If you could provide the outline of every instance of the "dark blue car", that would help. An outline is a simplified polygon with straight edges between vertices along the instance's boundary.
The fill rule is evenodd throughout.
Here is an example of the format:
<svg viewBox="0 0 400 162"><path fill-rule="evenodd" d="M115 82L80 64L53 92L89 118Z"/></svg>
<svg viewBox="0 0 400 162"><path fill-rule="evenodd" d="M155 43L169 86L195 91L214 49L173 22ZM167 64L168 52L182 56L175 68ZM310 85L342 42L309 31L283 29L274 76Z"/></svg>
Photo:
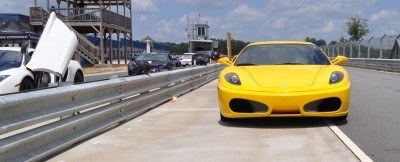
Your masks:
<svg viewBox="0 0 400 162"><path fill-rule="evenodd" d="M170 55L168 54L143 54L131 60L128 65L128 71L129 75L134 75L147 74L150 72L159 72L163 69L171 70L172 68L172 60Z"/></svg>

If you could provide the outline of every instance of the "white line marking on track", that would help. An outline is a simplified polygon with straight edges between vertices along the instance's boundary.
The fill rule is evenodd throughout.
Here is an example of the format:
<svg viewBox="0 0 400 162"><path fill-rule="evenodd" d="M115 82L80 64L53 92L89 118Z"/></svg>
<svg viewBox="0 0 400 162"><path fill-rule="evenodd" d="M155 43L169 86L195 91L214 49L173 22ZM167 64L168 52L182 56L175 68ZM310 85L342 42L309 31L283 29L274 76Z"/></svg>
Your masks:
<svg viewBox="0 0 400 162"><path fill-rule="evenodd" d="M132 130L132 128L128 128L126 129L127 131Z"/></svg>
<svg viewBox="0 0 400 162"><path fill-rule="evenodd" d="M91 143L94 145L95 145L101 142L99 141L95 141Z"/></svg>
<svg viewBox="0 0 400 162"><path fill-rule="evenodd" d="M335 125L329 120L324 120L324 121L328 126L336 135L354 154L357 158L363 162L373 162L373 160L364 153L352 140L348 137Z"/></svg>
<svg viewBox="0 0 400 162"><path fill-rule="evenodd" d="M220 109L174 109L162 108L164 109L159 109L157 110L168 111L216 111Z"/></svg>

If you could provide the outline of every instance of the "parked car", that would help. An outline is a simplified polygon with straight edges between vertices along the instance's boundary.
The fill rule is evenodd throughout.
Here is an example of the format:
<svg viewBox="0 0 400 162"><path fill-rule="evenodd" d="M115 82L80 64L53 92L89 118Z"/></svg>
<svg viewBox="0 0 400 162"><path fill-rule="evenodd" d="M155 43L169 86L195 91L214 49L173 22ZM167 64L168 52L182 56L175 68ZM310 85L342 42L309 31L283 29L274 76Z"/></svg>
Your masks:
<svg viewBox="0 0 400 162"><path fill-rule="evenodd" d="M150 72L159 72L164 69L169 70L173 69L172 68L172 59L170 55L168 54L145 54L143 55L138 57L135 59L148 62L150 65Z"/></svg>
<svg viewBox="0 0 400 162"><path fill-rule="evenodd" d="M181 57L181 65L187 66L192 64L192 58L195 53L184 53Z"/></svg>
<svg viewBox="0 0 400 162"><path fill-rule="evenodd" d="M211 56L212 52L210 51L199 51L195 53L196 54L192 56L192 65L206 65L211 62Z"/></svg>
<svg viewBox="0 0 400 162"><path fill-rule="evenodd" d="M179 55L170 55L172 60L172 69L175 69L181 67L181 59Z"/></svg>
<svg viewBox="0 0 400 162"><path fill-rule="evenodd" d="M150 64L147 60L143 59L148 57L144 57L144 55L151 55L149 54L143 54L136 57L132 58L128 64L128 74L130 75L134 75L149 74L150 72Z"/></svg>
<svg viewBox="0 0 400 162"><path fill-rule="evenodd" d="M77 83L84 82L83 70L80 64L76 61L71 60L76 48L78 42L75 34L61 21L52 13L49 18L46 26L35 50L27 48L27 44L25 44L21 47L0 47L0 94L12 93L32 89L46 87L53 83L66 82Z"/></svg>

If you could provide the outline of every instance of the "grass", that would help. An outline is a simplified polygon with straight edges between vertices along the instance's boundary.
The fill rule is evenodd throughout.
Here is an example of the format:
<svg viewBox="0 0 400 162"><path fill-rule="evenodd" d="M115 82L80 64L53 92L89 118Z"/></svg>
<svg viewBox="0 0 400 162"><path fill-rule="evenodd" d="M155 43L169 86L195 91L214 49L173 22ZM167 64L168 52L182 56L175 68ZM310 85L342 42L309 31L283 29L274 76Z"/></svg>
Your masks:
<svg viewBox="0 0 400 162"><path fill-rule="evenodd" d="M99 67L87 67L83 68L84 75L85 74L91 74L102 73L109 72L120 71L127 70L127 66L125 65L118 65L116 66Z"/></svg>

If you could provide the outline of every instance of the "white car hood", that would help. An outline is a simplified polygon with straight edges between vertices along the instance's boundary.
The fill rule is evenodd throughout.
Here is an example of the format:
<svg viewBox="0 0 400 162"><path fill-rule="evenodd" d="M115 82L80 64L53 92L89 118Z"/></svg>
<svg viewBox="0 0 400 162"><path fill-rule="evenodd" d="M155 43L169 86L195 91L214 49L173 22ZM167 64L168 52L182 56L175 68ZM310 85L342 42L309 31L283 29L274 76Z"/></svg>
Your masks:
<svg viewBox="0 0 400 162"><path fill-rule="evenodd" d="M32 57L26 67L33 71L40 71L52 73L56 75L62 76L64 74L77 46L77 39L75 34L60 20L56 16L53 11L50 16L45 27Z"/></svg>
<svg viewBox="0 0 400 162"><path fill-rule="evenodd" d="M12 69L8 69L6 70L0 71L0 75L14 75L22 70L19 69L21 68L10 68Z"/></svg>

